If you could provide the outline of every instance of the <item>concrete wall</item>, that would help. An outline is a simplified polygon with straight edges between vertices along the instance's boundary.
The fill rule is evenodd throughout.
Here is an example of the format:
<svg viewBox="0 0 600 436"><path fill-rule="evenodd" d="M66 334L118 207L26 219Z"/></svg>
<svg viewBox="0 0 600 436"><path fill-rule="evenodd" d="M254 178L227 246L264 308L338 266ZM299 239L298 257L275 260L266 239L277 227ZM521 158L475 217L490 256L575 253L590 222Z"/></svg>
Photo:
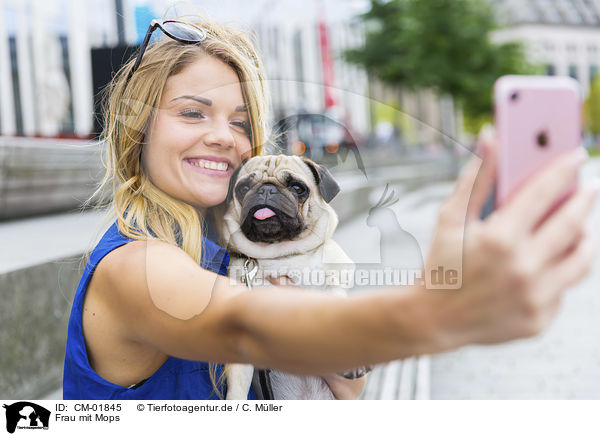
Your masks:
<svg viewBox="0 0 600 436"><path fill-rule="evenodd" d="M103 169L100 153L100 147L97 142L73 141L51 139L4 137L0 137L0 219L9 219L39 214L72 210L78 208L95 190L103 175Z"/></svg>
<svg viewBox="0 0 600 436"><path fill-rule="evenodd" d="M0 398L35 399L59 387L62 382L63 363L66 340L67 324L75 289L82 273L79 257L70 257L0 275L0 342L2 349L0 353Z"/></svg>

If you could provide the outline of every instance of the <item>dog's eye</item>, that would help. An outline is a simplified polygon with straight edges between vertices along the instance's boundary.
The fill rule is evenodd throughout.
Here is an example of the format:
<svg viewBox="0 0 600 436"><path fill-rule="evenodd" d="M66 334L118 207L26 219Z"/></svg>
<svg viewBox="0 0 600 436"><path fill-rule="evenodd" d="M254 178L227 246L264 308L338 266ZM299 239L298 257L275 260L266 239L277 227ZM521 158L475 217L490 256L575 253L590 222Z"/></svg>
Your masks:
<svg viewBox="0 0 600 436"><path fill-rule="evenodd" d="M246 193L250 190L249 186L247 183L243 183L239 185L238 185L236 189L236 192L238 196L240 199L244 197Z"/></svg>
<svg viewBox="0 0 600 436"><path fill-rule="evenodd" d="M305 193L306 191L306 190L303 185L297 184L293 184L291 187L297 195L301 195Z"/></svg>

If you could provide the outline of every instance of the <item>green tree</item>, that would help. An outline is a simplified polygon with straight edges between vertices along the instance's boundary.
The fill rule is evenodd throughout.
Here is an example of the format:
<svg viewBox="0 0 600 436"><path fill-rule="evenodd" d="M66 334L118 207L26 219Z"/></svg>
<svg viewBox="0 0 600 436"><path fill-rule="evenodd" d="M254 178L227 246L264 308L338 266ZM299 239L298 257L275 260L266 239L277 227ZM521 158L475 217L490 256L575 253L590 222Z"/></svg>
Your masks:
<svg viewBox="0 0 600 436"><path fill-rule="evenodd" d="M492 90L494 81L503 74L520 74L534 72L533 67L526 62L523 45L514 42L501 44L493 43L490 39L491 32L498 28L491 5L484 0L371 0L371 10L361 17L366 22L367 32L365 46L344 52L347 61L361 65L383 81L410 89L433 88L441 95L451 96L462 108L466 119L470 121L466 127L475 130L484 122L490 119L492 112Z"/></svg>
<svg viewBox="0 0 600 436"><path fill-rule="evenodd" d="M584 104L584 122L586 130L594 136L596 148L598 145L598 137L600 134L600 78L597 77L592 81L589 94Z"/></svg>

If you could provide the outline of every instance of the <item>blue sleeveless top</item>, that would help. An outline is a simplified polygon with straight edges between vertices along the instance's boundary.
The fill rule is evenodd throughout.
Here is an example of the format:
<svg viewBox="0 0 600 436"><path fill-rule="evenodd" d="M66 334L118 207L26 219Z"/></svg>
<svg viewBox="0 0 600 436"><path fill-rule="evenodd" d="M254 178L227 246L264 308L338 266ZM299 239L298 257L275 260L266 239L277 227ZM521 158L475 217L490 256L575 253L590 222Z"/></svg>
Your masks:
<svg viewBox="0 0 600 436"><path fill-rule="evenodd" d="M100 377L91 367L89 363L82 327L82 310L85 293L97 264L111 251L133 240L127 238L120 233L115 222L106 232L91 254L75 294L68 326L63 382L63 400L105 400L109 399L120 400L134 399L139 400L176 400L190 399L203 400L220 399L213 388L209 375L209 363L181 359L170 356L160 368L149 378L129 387L123 387L112 383ZM201 267L225 276L229 265L229 253L212 241L217 241L216 234L207 219L203 239ZM216 382L223 372L223 364L218 364L216 372ZM255 400L256 396L251 386L248 396L248 400Z"/></svg>

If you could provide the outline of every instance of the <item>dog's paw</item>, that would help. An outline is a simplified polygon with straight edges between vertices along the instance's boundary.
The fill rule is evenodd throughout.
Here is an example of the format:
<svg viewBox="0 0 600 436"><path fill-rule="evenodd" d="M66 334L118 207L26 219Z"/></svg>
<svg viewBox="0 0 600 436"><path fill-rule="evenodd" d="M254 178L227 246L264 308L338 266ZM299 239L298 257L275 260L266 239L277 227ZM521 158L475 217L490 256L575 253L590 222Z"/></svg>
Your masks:
<svg viewBox="0 0 600 436"><path fill-rule="evenodd" d="M253 364L231 364L226 367L227 389L226 400L246 400L251 386L254 370Z"/></svg>

